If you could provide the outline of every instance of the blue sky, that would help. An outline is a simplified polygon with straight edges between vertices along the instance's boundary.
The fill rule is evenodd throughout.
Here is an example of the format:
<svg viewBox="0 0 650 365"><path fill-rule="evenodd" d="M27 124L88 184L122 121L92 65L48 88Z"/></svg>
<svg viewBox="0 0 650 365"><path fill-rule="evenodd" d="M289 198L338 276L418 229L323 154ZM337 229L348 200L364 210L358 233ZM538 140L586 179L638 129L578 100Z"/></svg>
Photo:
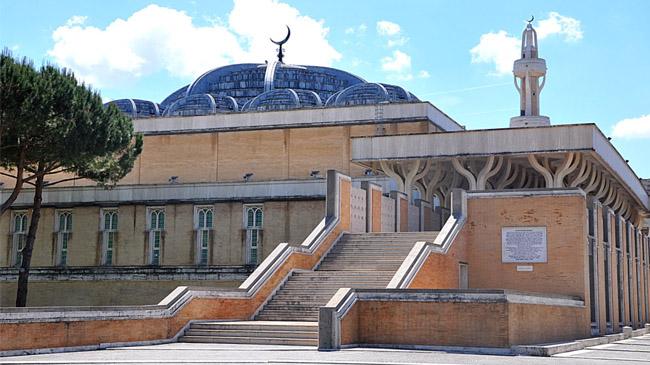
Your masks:
<svg viewBox="0 0 650 365"><path fill-rule="evenodd" d="M287 46L286 63L325 65L347 70L368 80L400 84L422 99L428 100L469 129L508 127L510 117L518 114L518 100L510 69L526 19L535 14L534 25L540 33L540 56L547 60L549 78L541 95L541 110L554 124L595 122L612 141L640 177L650 177L650 29L647 24L650 1L401 1L296 1L292 0L180 1L2 1L0 5L0 46L12 49L16 55L32 58L37 64L47 61L72 68L79 76L100 90L105 100L129 97L160 101L172 92L209 69L234 62L261 62L275 58L275 47L267 41L269 36L282 38L284 24L291 25L293 34Z"/></svg>

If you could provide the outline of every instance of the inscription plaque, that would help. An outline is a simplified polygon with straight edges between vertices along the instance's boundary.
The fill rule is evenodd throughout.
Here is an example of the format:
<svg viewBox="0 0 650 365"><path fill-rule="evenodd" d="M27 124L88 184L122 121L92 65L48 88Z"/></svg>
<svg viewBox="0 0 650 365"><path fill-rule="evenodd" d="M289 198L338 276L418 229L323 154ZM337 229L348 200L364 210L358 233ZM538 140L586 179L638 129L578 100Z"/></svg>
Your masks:
<svg viewBox="0 0 650 365"><path fill-rule="evenodd" d="M547 250L546 227L502 227L502 263L542 263L547 262Z"/></svg>

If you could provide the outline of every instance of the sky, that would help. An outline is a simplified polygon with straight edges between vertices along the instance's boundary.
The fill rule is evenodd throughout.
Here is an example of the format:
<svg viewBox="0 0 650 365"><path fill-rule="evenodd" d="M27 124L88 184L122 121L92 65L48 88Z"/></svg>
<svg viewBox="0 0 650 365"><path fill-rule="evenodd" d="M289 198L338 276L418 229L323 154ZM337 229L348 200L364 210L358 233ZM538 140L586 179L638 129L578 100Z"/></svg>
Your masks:
<svg viewBox="0 0 650 365"><path fill-rule="evenodd" d="M469 129L509 127L509 118L518 114L518 95L513 83L512 64L519 51L521 33L531 15L536 16L533 24L538 32L540 57L545 58L548 66L547 81L541 95L541 114L549 116L552 124L596 123L640 177L650 178L650 28L647 23L650 1L469 1L299 0L139 1L36 0L26 1L0 0L0 47L10 49L15 56L28 57L38 65L47 62L72 69L78 77L99 91L105 101L123 98L138 98L160 102L171 93L210 69L238 62L262 62L275 59L276 47L267 38L281 39L289 24L293 33L286 46L285 63L333 66L355 74L368 81L399 84L423 100L427 100Z"/></svg>

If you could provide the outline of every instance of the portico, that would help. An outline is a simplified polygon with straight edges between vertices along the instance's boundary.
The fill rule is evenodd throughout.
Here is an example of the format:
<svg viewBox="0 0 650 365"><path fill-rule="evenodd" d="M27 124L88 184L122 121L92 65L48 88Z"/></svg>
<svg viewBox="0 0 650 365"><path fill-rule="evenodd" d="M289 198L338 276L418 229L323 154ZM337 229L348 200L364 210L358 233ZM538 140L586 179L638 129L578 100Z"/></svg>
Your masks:
<svg viewBox="0 0 650 365"><path fill-rule="evenodd" d="M648 196L638 178L601 131L594 124L580 124L530 128L511 128L393 136L381 136L353 138L351 150L352 161L396 179L398 190L406 194L417 191L424 200L431 202L435 196L443 207L449 207L449 191L454 188L462 188L471 191L578 187L622 217L640 227L649 207Z"/></svg>

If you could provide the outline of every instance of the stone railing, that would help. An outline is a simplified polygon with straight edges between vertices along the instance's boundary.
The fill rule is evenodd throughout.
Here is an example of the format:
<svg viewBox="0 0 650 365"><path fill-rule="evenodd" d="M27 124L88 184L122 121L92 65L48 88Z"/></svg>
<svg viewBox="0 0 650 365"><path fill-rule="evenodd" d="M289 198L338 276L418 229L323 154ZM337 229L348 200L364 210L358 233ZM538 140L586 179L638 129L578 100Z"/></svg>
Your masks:
<svg viewBox="0 0 650 365"><path fill-rule="evenodd" d="M348 347L369 346L441 349L452 347L479 350L488 348L497 353L509 353L511 346L573 339L588 336L588 318L585 314L585 303L578 297L520 292L515 291L475 289L469 290L445 290L423 289L419 290L381 289L357 289L341 288L319 312L319 350L335 350Z"/></svg>
<svg viewBox="0 0 650 365"><path fill-rule="evenodd" d="M467 197L466 192L460 189L452 190L451 202L452 206L452 210L451 214L440 231L431 242L424 241L416 242L406 258L386 288L399 289L404 289L409 287L412 281L419 271L431 253L434 252L441 254L446 254L449 250L454 240L461 230L467 218Z"/></svg>
<svg viewBox="0 0 650 365"><path fill-rule="evenodd" d="M123 281L146 280L217 280L244 281L253 271L252 266L184 266L76 266L54 267L30 267L30 281L93 281L104 280ZM2 267L0 271L0 282L16 282L19 268L12 267Z"/></svg>
<svg viewBox="0 0 650 365"><path fill-rule="evenodd" d="M236 289L192 287L178 287L157 305L101 307L54 307L0 308L0 354L17 354L56 351L63 349L84 349L109 347L124 344L144 344L174 341L191 321L202 320L250 320L295 269L313 269L342 234L350 230L350 191L352 187L350 178L330 169L327 177L326 216L299 247L295 247L284 243L279 245L245 281Z"/></svg>

